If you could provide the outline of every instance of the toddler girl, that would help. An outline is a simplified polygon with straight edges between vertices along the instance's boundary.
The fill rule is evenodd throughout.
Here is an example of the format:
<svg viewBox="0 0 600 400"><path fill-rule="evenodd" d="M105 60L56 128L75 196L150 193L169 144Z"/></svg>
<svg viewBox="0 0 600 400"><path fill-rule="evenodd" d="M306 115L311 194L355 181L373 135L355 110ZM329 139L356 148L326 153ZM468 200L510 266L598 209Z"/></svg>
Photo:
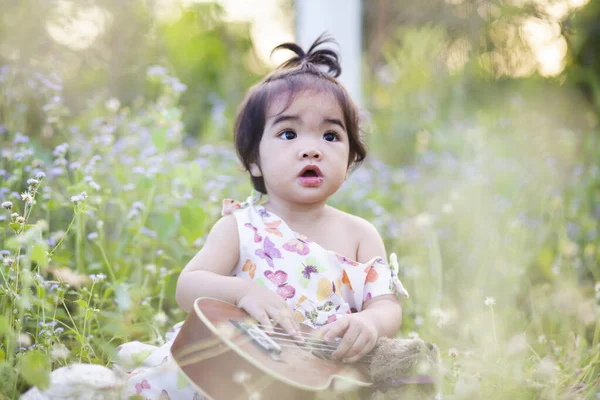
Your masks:
<svg viewBox="0 0 600 400"><path fill-rule="evenodd" d="M402 310L396 294L408 295L387 262L384 244L377 230L368 222L327 205L327 201L342 185L351 169L362 162L367 152L359 134L358 109L337 79L341 72L338 54L330 49L316 49L330 40L319 37L306 54L297 44L285 43L275 49L290 49L295 55L249 91L240 109L235 126L235 144L239 157L251 176L252 184L257 194L243 203L224 199L222 217L212 228L203 247L183 270L178 280L176 297L180 307L189 313L196 297L211 297L237 305L270 330L275 323L292 335L298 335L300 323L319 328L325 340L341 339L333 356L345 362L355 362L372 350L379 336L395 336L401 324ZM176 329L168 337L168 343L158 349L138 343L122 345L118 353L125 359L146 349L147 356L141 366L130 372L128 383L131 392L145 398L201 398L173 364L169 351Z"/></svg>

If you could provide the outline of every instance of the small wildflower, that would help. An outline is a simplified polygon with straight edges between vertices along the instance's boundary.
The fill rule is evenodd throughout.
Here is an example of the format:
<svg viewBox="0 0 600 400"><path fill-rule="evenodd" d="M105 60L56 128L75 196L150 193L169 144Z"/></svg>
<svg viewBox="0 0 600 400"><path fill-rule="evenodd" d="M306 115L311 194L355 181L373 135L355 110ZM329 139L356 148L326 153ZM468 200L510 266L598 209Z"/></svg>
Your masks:
<svg viewBox="0 0 600 400"><path fill-rule="evenodd" d="M155 274L157 272L157 268L155 264L147 264L144 268L146 271L152 274Z"/></svg>
<svg viewBox="0 0 600 400"><path fill-rule="evenodd" d="M62 359L63 360L67 359L70 354L69 350L65 345L61 343L54 346L53 347L50 353L52 358L56 360L58 359Z"/></svg>
<svg viewBox="0 0 600 400"><path fill-rule="evenodd" d="M430 215L426 213L422 213L422 214L417 215L415 219L415 225L420 228L424 228L430 226L432 223L432 219Z"/></svg>
<svg viewBox="0 0 600 400"><path fill-rule="evenodd" d="M32 204L33 202L33 198L29 192L23 192L22 194L21 192L21 197L23 201L24 201L28 204Z"/></svg>
<svg viewBox="0 0 600 400"><path fill-rule="evenodd" d="M165 325L168 321L168 319L165 313L161 311L155 315L153 319L154 323L161 327Z"/></svg>
<svg viewBox="0 0 600 400"><path fill-rule="evenodd" d="M18 336L18 341L21 346L27 347L31 345L32 341L31 342L31 338L28 334L24 333L20 333Z"/></svg>
<svg viewBox="0 0 600 400"><path fill-rule="evenodd" d="M9 201L6 201L2 203L2 207L8 210L11 210L13 206L13 203Z"/></svg>
<svg viewBox="0 0 600 400"><path fill-rule="evenodd" d="M161 267L160 270L160 277L162 278L166 277L167 273L167 269L165 267Z"/></svg>
<svg viewBox="0 0 600 400"><path fill-rule="evenodd" d="M250 374L245 371L238 371L233 374L233 381L238 384L241 384L245 382L249 379L250 379Z"/></svg>
<svg viewBox="0 0 600 400"><path fill-rule="evenodd" d="M44 172L40 171L41 172L38 172L35 176L36 179L40 181L46 176Z"/></svg>
<svg viewBox="0 0 600 400"><path fill-rule="evenodd" d="M442 208L442 212L446 214L450 214L452 213L454 209L451 203L445 203Z"/></svg>
<svg viewBox="0 0 600 400"><path fill-rule="evenodd" d="M119 109L121 104L119 100L118 99L113 97L114 98L111 98L105 102L105 106L108 111L115 112Z"/></svg>
<svg viewBox="0 0 600 400"><path fill-rule="evenodd" d="M87 235L88 239L93 241L94 240L98 239L99 238L99 234L96 232L92 232Z"/></svg>
<svg viewBox="0 0 600 400"><path fill-rule="evenodd" d="M34 187L40 184L39 180L31 178L27 180L27 184L30 186Z"/></svg>
<svg viewBox="0 0 600 400"><path fill-rule="evenodd" d="M102 230L103 226L104 226L104 222L102 220L99 220L96 222L96 226L98 230Z"/></svg>
<svg viewBox="0 0 600 400"><path fill-rule="evenodd" d="M90 183L89 181L89 186L93 188L94 190L99 191L101 188L101 186L97 183L93 181L91 181Z"/></svg>
<svg viewBox="0 0 600 400"><path fill-rule="evenodd" d="M25 218L21 216L18 216L15 221L20 224L23 224L25 222Z"/></svg>
<svg viewBox="0 0 600 400"><path fill-rule="evenodd" d="M57 157L64 157L68 149L68 143L63 143L57 146L56 146L53 152L53 155Z"/></svg>
<svg viewBox="0 0 600 400"><path fill-rule="evenodd" d="M73 203L77 204L77 203L85 201L87 197L87 193L85 192L83 192L79 194L71 197L70 199Z"/></svg>
<svg viewBox="0 0 600 400"><path fill-rule="evenodd" d="M102 282L106 279L106 275L105 275L101 273L99 274L93 274L89 276L93 283L98 283Z"/></svg>
<svg viewBox="0 0 600 400"><path fill-rule="evenodd" d="M4 265L10 267L14 264L14 259L10 257L4 257L3 260L2 259Z"/></svg>
<svg viewBox="0 0 600 400"><path fill-rule="evenodd" d="M453 347L448 350L448 355L453 358L457 358L459 354L458 350L457 349Z"/></svg>
<svg viewBox="0 0 600 400"><path fill-rule="evenodd" d="M494 298L492 297L486 297L485 302L484 300L484 305L490 307L494 306L496 303Z"/></svg>

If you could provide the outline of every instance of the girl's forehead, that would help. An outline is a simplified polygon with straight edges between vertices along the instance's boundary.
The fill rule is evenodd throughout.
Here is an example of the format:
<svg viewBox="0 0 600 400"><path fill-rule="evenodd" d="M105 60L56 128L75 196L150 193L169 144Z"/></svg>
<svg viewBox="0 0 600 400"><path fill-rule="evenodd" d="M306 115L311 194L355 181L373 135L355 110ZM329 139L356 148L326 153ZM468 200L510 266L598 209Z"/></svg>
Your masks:
<svg viewBox="0 0 600 400"><path fill-rule="evenodd" d="M317 112L335 117L341 118L343 113L339 103L335 96L328 91L322 90L305 90L301 92L291 93L290 91L279 93L270 101L266 111L266 117L269 119L283 113L288 114L295 114L305 112Z"/></svg>

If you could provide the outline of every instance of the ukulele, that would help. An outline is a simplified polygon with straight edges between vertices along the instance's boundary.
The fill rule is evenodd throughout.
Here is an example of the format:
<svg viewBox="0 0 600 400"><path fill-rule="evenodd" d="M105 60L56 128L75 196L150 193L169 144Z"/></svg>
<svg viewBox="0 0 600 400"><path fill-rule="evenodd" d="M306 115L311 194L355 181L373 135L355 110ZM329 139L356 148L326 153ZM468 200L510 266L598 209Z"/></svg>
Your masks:
<svg viewBox="0 0 600 400"><path fill-rule="evenodd" d="M335 393L352 391L367 394L371 383L368 368L370 354L354 364L345 364L331 357L338 343L322 340L315 330L302 324L300 335L303 340L287 335L283 329L274 326L274 332L270 334L243 310L229 303L209 298L199 298L194 303L193 311L189 314L171 348L171 352L175 362L200 393L216 400L252 399L253 393L259 393L261 399L314 399L317 394L331 391Z"/></svg>

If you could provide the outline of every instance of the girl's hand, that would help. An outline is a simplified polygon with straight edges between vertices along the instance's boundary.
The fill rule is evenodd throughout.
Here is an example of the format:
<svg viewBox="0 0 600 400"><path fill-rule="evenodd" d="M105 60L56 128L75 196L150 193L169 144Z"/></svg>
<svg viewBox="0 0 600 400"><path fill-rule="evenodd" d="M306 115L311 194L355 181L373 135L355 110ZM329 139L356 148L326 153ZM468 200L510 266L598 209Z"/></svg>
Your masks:
<svg viewBox="0 0 600 400"><path fill-rule="evenodd" d="M244 310L260 323L269 334L274 332L273 325L270 319L274 320L276 324L280 325L289 335L300 339L300 327L298 322L295 317L294 313L280 296L273 292L263 287L258 286L253 281L248 281L248 283L238 297L235 304L240 308Z"/></svg>
<svg viewBox="0 0 600 400"><path fill-rule="evenodd" d="M342 339L332 356L345 362L350 363L358 361L373 349L378 338L378 331L371 318L367 316L358 313L347 315L323 327L320 331L326 341L331 341L340 336Z"/></svg>

